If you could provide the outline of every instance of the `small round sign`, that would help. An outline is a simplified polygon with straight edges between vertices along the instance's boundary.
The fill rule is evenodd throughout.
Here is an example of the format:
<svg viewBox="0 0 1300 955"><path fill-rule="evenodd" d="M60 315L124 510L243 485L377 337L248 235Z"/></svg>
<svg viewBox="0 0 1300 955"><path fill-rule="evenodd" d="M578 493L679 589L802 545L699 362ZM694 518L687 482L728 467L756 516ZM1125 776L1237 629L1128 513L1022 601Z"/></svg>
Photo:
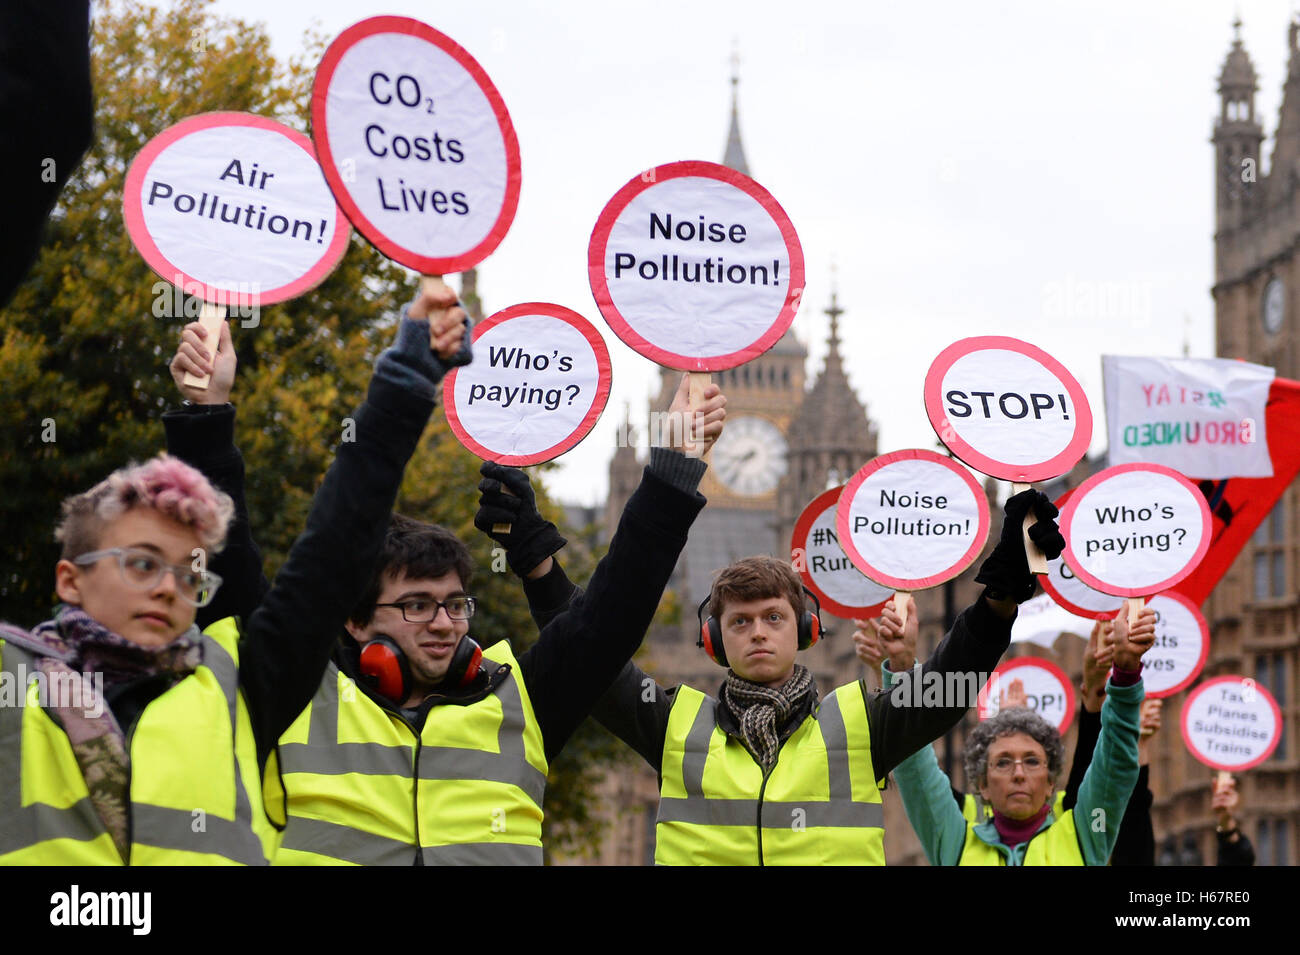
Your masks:
<svg viewBox="0 0 1300 955"><path fill-rule="evenodd" d="M855 567L839 543L836 528L836 506L843 487L835 487L823 492L804 508L794 527L791 544L792 562L806 586L816 594L824 610L846 619L876 617L895 591L871 581Z"/></svg>
<svg viewBox="0 0 1300 955"><path fill-rule="evenodd" d="M664 366L698 373L734 368L771 348L790 327L804 289L804 257L794 227L777 201L758 183L733 169L710 162L686 161L656 167L629 181L606 205L593 229L588 252L589 280L597 306L617 336L638 353Z"/></svg>
<svg viewBox="0 0 1300 955"><path fill-rule="evenodd" d="M405 17L379 16L352 25L331 42L317 69L311 103L313 131L325 177L347 216L366 238L392 260L428 275L465 271L489 255L502 241L516 213L522 175L517 138L503 99L481 66L457 42L422 22Z"/></svg>
<svg viewBox="0 0 1300 955"><path fill-rule="evenodd" d="M1044 590L1057 605L1081 617L1097 620L1113 619L1116 611L1125 604L1123 598L1092 589L1082 582L1060 555L1056 559L1048 561L1048 573L1039 578ZM1063 509L1074 490L1070 490L1061 495L1054 503L1058 510Z"/></svg>
<svg viewBox="0 0 1300 955"><path fill-rule="evenodd" d="M1075 490L1061 513L1060 525L1067 544L1063 557L1080 581L1093 589L1121 597L1145 597L1169 589L1193 571L1208 549L1211 536L1211 517L1204 495L1184 477L1168 467L1149 463L1134 463L1110 467L1092 476Z"/></svg>
<svg viewBox="0 0 1300 955"><path fill-rule="evenodd" d="M846 485L837 505L836 528L839 542L856 567L876 583L897 590L911 591L934 586L960 574L978 556L987 538L990 521L988 502L983 490L964 467L947 457L925 449L910 449L881 455L864 465Z"/></svg>
<svg viewBox="0 0 1300 955"><path fill-rule="evenodd" d="M945 446L969 466L996 478L1023 483L1047 480L1068 472L1086 452L1092 435L1092 414L1083 388L1062 364L1038 347L1011 337L981 336L961 340L945 348L929 367L924 386L924 399L929 420Z"/></svg>
<svg viewBox="0 0 1300 955"><path fill-rule="evenodd" d="M1151 598L1146 605L1157 613L1155 643L1142 657L1142 676L1146 697L1161 698L1176 694L1191 684L1200 674L1208 656L1210 641L1208 622L1193 602L1176 591L1168 591Z"/></svg>
<svg viewBox="0 0 1300 955"><path fill-rule="evenodd" d="M1184 742L1194 757L1211 768L1222 771L1237 772L1252 768L1267 760L1280 741L1282 715L1276 700L1252 679L1229 675L1209 679L1196 687L1183 702L1180 722Z"/></svg>
<svg viewBox="0 0 1300 955"><path fill-rule="evenodd" d="M304 135L270 119L241 112L216 112L187 117L151 139L132 161L123 188L123 211L128 234L143 258L156 273L189 294L215 304L244 308L275 303L300 295L323 281L339 262L348 244L349 226L325 184L310 141Z"/></svg>
<svg viewBox="0 0 1300 955"><path fill-rule="evenodd" d="M978 696L979 718L983 721L998 713L1003 695L1013 680L1020 680L1024 686L1027 707L1054 725L1063 736L1071 724L1075 713L1075 695L1073 686L1062 669L1049 659L1027 656L1015 658L998 665Z"/></svg>
<svg viewBox="0 0 1300 955"><path fill-rule="evenodd" d="M443 391L448 424L461 443L480 458L511 466L527 466L551 460L575 446L591 431L606 405L612 382L611 361L604 341L593 325L576 312L555 304L530 303L511 306L479 322L472 331L476 362L453 370L444 378Z"/></svg>

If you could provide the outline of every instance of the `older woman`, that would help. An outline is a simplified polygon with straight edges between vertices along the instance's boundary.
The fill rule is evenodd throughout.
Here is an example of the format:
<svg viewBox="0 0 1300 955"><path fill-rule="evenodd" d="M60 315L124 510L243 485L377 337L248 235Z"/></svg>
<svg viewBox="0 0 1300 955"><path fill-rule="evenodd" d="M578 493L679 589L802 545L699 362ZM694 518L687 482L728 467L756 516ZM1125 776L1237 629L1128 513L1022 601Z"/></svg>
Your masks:
<svg viewBox="0 0 1300 955"><path fill-rule="evenodd" d="M965 819L953 799L950 781L938 766L932 747L925 747L896 767L895 778L909 818L932 865L1105 865L1113 848L1125 807L1138 775L1139 708L1142 701L1141 658L1154 641L1155 613L1145 609L1132 631L1123 619L1116 621L1114 663L1103 706L1101 734L1072 811L1055 812L1053 796L1062 774L1064 754L1059 732L1045 720L1025 708L1006 709L978 725L968 736L964 757L967 781L993 810L993 818L976 823Z"/></svg>

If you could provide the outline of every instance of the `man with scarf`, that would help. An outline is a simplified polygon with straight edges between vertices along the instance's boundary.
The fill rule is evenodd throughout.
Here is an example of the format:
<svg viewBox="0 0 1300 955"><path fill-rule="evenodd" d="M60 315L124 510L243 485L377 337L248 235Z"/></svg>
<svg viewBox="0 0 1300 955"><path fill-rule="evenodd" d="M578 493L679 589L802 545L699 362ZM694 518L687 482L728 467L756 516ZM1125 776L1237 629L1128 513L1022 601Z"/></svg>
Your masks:
<svg viewBox="0 0 1300 955"><path fill-rule="evenodd" d="M891 693L869 695L861 680L838 688L822 699L808 669L795 663L797 649L811 644L814 621L797 575L787 561L755 556L730 565L716 576L700 643L729 671L715 698L685 685L665 690L632 663L621 672L592 715L634 749L660 774L660 802L656 833L656 863L692 865L823 864L884 864L880 782L895 765L955 725L974 700L942 698L937 705L901 684ZM975 579L987 587L981 597L961 614L918 678L926 685L948 673L989 673L1007 648L1017 605L1033 595L1036 580L1027 567L1022 528L1031 508L1036 518L1029 536L1051 558L1064 548L1053 505L1043 493L1029 490L1008 499L1001 538ZM476 526L510 549L539 534L546 522L528 505L527 478L521 472L493 467L484 483ZM535 617L541 622L562 611L578 591L555 562L546 574L523 582ZM910 671L915 657L900 636L885 639L890 672ZM890 605L884 616L896 625L903 622ZM529 562L511 560L511 567L526 574ZM917 626L914 606L908 611L908 628ZM494 530L502 522L512 525L509 535Z"/></svg>
<svg viewBox="0 0 1300 955"><path fill-rule="evenodd" d="M4 625L0 638L0 864L267 864L280 840L262 800L263 774L276 741L316 691L337 633L365 587L406 465L434 408L438 382L447 368L470 361L465 314L447 288L422 293L401 323L396 343L378 358L366 401L356 413L356 441L342 444L314 500L307 531L296 541L276 582L239 625L229 616L200 631L194 622L199 608L211 606L221 580L204 567L209 556L221 550L232 522L247 519L194 468L167 456L116 472L92 489L67 501L56 536L64 547L54 575L61 605L53 618L30 632Z"/></svg>

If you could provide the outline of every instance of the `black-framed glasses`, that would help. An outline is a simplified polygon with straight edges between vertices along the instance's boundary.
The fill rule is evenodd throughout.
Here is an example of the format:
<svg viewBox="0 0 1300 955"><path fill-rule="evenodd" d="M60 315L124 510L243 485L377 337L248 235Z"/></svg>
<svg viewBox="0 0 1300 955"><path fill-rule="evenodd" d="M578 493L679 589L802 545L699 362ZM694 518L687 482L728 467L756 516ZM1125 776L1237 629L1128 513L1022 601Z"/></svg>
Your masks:
<svg viewBox="0 0 1300 955"><path fill-rule="evenodd" d="M464 621L473 618L476 606L475 598L471 596L454 596L443 602L428 598L415 598L393 603L378 603L376 607L393 607L401 610L404 620L414 623L428 623L436 618L440 608L446 610L449 618L455 621Z"/></svg>
<svg viewBox="0 0 1300 955"><path fill-rule="evenodd" d="M84 554L71 561L76 565L87 566L105 557L116 556L123 580L131 587L143 591L150 590L159 584L169 570L174 576L177 592L183 600L196 607L204 607L212 601L222 581L221 576L206 570L195 570L192 565L170 565L150 551L136 548L113 548Z"/></svg>

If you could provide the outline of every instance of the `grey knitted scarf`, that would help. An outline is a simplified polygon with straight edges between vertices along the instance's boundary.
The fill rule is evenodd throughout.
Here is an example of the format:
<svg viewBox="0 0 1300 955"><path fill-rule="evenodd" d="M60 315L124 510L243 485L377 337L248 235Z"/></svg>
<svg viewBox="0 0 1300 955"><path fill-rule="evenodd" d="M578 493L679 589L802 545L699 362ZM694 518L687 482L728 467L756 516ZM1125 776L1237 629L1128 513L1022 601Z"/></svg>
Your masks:
<svg viewBox="0 0 1300 955"><path fill-rule="evenodd" d="M722 701L739 724L742 738L766 774L776 763L780 747L779 732L813 689L813 680L810 671L802 665L795 665L790 679L779 688L772 688L746 680L729 670L722 691Z"/></svg>

